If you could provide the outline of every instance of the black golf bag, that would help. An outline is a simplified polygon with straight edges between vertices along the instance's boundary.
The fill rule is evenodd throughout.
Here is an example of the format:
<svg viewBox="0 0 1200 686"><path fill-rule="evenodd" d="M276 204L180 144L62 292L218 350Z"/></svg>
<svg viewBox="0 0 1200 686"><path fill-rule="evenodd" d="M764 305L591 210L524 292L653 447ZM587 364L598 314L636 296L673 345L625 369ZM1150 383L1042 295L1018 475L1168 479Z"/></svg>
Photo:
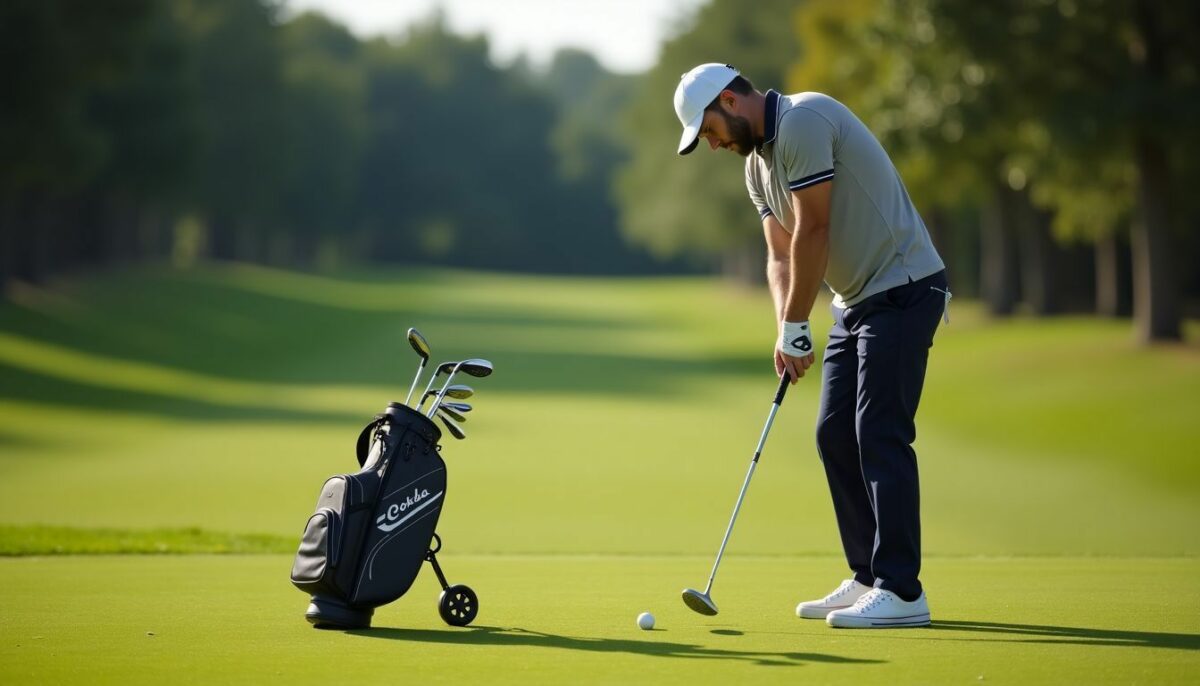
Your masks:
<svg viewBox="0 0 1200 686"><path fill-rule="evenodd" d="M446 495L446 471L438 443L441 433L430 419L403 404L393 403L362 430L356 448L361 471L335 476L325 481L314 513L308 520L291 573L292 584L313 596L305 616L316 628L368 628L375 608L398 599L411 587L424 561L430 561L443 589L439 602L439 613L449 625L467 626L478 613L478 599L469 587L448 585L434 554L441 548L435 529Z"/></svg>

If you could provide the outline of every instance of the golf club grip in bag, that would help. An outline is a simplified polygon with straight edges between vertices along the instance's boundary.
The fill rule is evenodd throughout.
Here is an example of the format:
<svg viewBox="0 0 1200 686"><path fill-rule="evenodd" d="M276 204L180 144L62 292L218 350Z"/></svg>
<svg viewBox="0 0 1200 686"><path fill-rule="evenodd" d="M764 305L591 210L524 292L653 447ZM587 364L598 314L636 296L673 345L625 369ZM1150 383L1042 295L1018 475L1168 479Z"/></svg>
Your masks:
<svg viewBox="0 0 1200 686"><path fill-rule="evenodd" d="M437 448L441 433L429 419L404 405L393 403L366 428L356 447L362 468L358 473L331 477L324 483L315 512L307 523L291 574L292 584L311 595L338 599L350 607L373 608L396 600L409 589L424 562L444 502L446 487L446 468Z"/></svg>

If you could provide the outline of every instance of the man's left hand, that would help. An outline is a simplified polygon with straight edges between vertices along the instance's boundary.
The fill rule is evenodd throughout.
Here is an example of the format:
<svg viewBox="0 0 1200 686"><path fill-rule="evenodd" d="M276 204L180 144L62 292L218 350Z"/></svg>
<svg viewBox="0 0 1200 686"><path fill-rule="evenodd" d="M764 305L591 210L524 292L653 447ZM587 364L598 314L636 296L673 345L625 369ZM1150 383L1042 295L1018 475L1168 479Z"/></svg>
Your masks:
<svg viewBox="0 0 1200 686"><path fill-rule="evenodd" d="M806 370L815 363L815 351L810 329L809 322L785 322L782 327L780 338L775 353L775 365L777 374L782 375L785 370L791 375L793 385L799 378L804 376Z"/></svg>

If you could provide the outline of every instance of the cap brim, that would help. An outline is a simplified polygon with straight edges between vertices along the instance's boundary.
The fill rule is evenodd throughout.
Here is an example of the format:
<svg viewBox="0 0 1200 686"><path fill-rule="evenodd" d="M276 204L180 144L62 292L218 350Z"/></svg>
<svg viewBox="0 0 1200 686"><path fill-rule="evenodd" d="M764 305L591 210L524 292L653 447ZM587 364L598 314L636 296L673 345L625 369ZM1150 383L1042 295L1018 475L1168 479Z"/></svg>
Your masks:
<svg viewBox="0 0 1200 686"><path fill-rule="evenodd" d="M687 155L697 147L699 138L699 131L703 121L704 113L703 109L699 115L685 126L680 141L678 152L679 155Z"/></svg>

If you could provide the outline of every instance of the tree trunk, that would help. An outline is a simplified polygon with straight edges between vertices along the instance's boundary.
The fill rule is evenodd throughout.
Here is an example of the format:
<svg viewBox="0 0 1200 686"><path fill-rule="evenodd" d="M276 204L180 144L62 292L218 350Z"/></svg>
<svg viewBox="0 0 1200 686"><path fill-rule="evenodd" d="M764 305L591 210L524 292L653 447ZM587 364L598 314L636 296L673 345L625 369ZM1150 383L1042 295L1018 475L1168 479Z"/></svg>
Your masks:
<svg viewBox="0 0 1200 686"><path fill-rule="evenodd" d="M1061 312L1061 302L1059 296L1059 280L1056 275L1063 266L1060 253L1051 236L1051 214L1033 207L1027 192L1019 192L1013 198L1013 212L1019 243L1021 282L1021 290L1024 301L1036 316L1052 315Z"/></svg>
<svg viewBox="0 0 1200 686"><path fill-rule="evenodd" d="M1128 245L1114 232L1097 239L1094 247L1095 271L1096 314L1106 317L1123 317L1131 315L1132 305L1129 270L1131 263Z"/></svg>
<svg viewBox="0 0 1200 686"><path fill-rule="evenodd" d="M1177 340L1181 338L1180 311L1177 285L1174 280L1169 236L1170 228L1168 201L1170 174L1167 152L1162 141L1155 137L1153 131L1144 129L1136 136L1134 156L1138 171L1138 196L1140 215L1133 228L1132 237L1135 323L1139 340L1144 343L1163 340ZM1159 17L1153 3L1143 0L1136 4L1137 23L1146 49L1143 64L1146 85L1152 92L1163 89L1166 78L1166 60ZM1142 106L1151 109L1157 104L1151 99Z"/></svg>
<svg viewBox="0 0 1200 686"><path fill-rule="evenodd" d="M1015 239L1011 219L1011 190L997 184L990 205L984 208L980 220L981 257L980 274L980 291L990 313L995 316L1010 316L1015 308L1018 296L1018 274Z"/></svg>
<svg viewBox="0 0 1200 686"><path fill-rule="evenodd" d="M1180 315L1178 296L1171 263L1167 193L1169 171L1165 151L1160 144L1144 137L1137 143L1137 163L1139 171L1138 192L1140 215L1133 226L1132 237L1134 299L1135 322L1139 340L1144 343L1165 340L1179 340L1181 336Z"/></svg>

